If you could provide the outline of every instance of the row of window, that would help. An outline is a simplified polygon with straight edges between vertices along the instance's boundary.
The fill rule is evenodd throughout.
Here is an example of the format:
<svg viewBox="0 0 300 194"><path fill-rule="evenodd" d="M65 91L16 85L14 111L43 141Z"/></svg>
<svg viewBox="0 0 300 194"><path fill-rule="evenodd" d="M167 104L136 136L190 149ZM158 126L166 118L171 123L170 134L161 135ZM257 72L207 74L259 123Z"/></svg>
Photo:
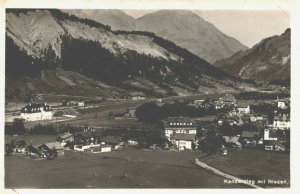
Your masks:
<svg viewBox="0 0 300 194"><path fill-rule="evenodd" d="M188 123L189 122L182 122L184 123L180 122L175 123L177 122L172 123L171 121L170 125L181 125L185 126L186 125L190 125L190 126L194 124L192 122Z"/></svg>

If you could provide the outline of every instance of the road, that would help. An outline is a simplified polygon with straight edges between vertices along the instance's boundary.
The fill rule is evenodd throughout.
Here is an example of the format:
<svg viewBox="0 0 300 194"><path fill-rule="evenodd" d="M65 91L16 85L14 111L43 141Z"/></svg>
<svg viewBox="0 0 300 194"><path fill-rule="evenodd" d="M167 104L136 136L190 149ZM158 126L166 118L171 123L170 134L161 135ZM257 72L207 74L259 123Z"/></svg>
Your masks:
<svg viewBox="0 0 300 194"><path fill-rule="evenodd" d="M263 188L259 186L246 181L247 180L243 180L239 178L223 172L215 168L210 166L203 162L202 162L197 158L196 157L195 162L196 164L202 168L206 169L206 170L218 175L219 175L227 179L229 179L235 181L237 183L239 183L244 184L253 188Z"/></svg>

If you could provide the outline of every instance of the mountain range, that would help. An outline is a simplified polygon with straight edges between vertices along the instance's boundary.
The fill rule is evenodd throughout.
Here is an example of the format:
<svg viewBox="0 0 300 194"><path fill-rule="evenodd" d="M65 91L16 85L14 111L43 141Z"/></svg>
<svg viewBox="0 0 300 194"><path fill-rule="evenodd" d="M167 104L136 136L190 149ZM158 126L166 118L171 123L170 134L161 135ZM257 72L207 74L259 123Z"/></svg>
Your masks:
<svg viewBox="0 0 300 194"><path fill-rule="evenodd" d="M150 32L136 31L113 31L110 26L88 19L80 18L55 9L42 9L38 10L28 9L6 9L6 97L11 98L24 95L25 92L66 94L84 94L96 95L109 97L116 96L120 97L137 91L149 96L185 95L195 93L210 93L219 91L236 91L245 86L239 79L211 65L206 61L172 42Z"/></svg>
<svg viewBox="0 0 300 194"><path fill-rule="evenodd" d="M106 25L110 25L113 30L140 31L144 31L153 32L157 35L171 41L180 46L187 49L196 55L211 63L221 59L229 57L233 54L238 51L247 49L247 47L232 37L230 37L223 33L212 24L206 21L196 14L188 10L162 10L147 14L137 19L135 19L120 10L62 10L68 13L82 17L92 19Z"/></svg>
<svg viewBox="0 0 300 194"><path fill-rule="evenodd" d="M217 61L214 65L236 76L240 77L244 79L250 79L258 81L263 81L265 82L279 80L286 81L290 81L290 74L291 66L290 62L291 58L290 52L291 46L291 29L287 29L285 32L280 35L276 35L262 40L251 48L243 51L239 51L229 58Z"/></svg>

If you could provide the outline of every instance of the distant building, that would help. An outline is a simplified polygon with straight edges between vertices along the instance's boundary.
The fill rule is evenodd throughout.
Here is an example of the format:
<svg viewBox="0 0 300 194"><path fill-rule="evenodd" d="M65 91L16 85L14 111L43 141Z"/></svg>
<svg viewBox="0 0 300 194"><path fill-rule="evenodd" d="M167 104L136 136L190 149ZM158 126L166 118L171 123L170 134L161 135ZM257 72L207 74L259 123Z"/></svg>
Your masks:
<svg viewBox="0 0 300 194"><path fill-rule="evenodd" d="M241 103L237 105L237 112L240 114L250 114L250 105L248 104L241 104Z"/></svg>
<svg viewBox="0 0 300 194"><path fill-rule="evenodd" d="M132 92L131 94L130 92L131 99L134 100L142 100L146 99L145 94L142 92Z"/></svg>
<svg viewBox="0 0 300 194"><path fill-rule="evenodd" d="M21 114L20 113L21 118L25 120L26 121L32 121L45 120L49 120L53 118L53 114L51 106L46 103L43 103L39 104L32 104L28 105L20 110Z"/></svg>
<svg viewBox="0 0 300 194"><path fill-rule="evenodd" d="M235 105L237 101L237 99L231 94L227 94L223 97L219 98L219 102L223 104L230 105Z"/></svg>
<svg viewBox="0 0 300 194"><path fill-rule="evenodd" d="M63 146L66 144L68 143L66 142L74 142L74 135L70 133L66 133L58 135L56 141L61 143L62 147Z"/></svg>
<svg viewBox="0 0 300 194"><path fill-rule="evenodd" d="M266 141L271 140L277 140L276 130L270 129L269 130L268 128L264 130L264 140L268 140Z"/></svg>
<svg viewBox="0 0 300 194"><path fill-rule="evenodd" d="M53 154L54 158L60 158L64 156L64 149L59 142L51 142L49 143L45 143L39 146L38 148L41 153L46 157L49 157L47 156Z"/></svg>
<svg viewBox="0 0 300 194"><path fill-rule="evenodd" d="M175 145L176 145L177 149L192 149L192 143L195 143L196 139L197 127L195 124L195 122L191 119L187 117L171 117L164 121L165 137Z"/></svg>
<svg viewBox="0 0 300 194"><path fill-rule="evenodd" d="M290 128L290 118L289 114L275 114L273 122L273 127L277 129L284 130L289 130Z"/></svg>
<svg viewBox="0 0 300 194"><path fill-rule="evenodd" d="M193 143L195 143L196 135L197 134L190 134L176 133L178 134L171 135L171 138L177 148L177 149L182 150L192 150L193 148Z"/></svg>

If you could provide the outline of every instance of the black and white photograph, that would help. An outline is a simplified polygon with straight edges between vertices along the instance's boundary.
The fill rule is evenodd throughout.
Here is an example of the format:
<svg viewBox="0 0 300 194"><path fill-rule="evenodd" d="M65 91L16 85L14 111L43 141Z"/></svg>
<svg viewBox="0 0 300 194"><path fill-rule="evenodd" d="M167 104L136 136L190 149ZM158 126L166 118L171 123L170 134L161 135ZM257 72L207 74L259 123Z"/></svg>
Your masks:
<svg viewBox="0 0 300 194"><path fill-rule="evenodd" d="M291 53L292 15L289 9L274 10L252 9L203 9L199 6L187 9L158 7L154 9L112 9L99 7L81 8L55 7L47 8L25 7L5 7L5 14L3 51L5 64L3 68L4 90L3 153L4 189L13 189L146 189L151 188L180 189L291 189L291 134L294 129L291 123L291 92Z"/></svg>

